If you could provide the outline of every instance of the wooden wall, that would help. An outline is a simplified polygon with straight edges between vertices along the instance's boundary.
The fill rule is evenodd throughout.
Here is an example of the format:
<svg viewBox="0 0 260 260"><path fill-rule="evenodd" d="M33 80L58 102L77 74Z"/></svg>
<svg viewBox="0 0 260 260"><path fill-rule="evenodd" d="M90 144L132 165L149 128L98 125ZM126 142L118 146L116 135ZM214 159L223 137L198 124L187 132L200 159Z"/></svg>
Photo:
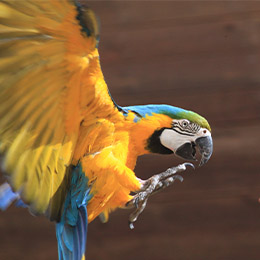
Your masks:
<svg viewBox="0 0 260 260"><path fill-rule="evenodd" d="M111 214L110 221L106 224L101 224L98 219L89 225L87 260L155 259L166 260L201 260L205 259L218 260L260 259L260 205L257 200L260 195L260 2L240 1L159 1L94 1L89 3L99 16L102 24L100 48L102 68L114 99L121 105L156 103L165 103L193 110L205 116L212 126L214 142L214 155L207 165L184 174L184 183L177 183L150 199L146 210L140 217L133 230L129 230L127 223L130 211L119 210ZM54 225L43 218L33 218L24 210L11 207L8 211L0 214L0 259L56 259L56 243ZM146 178L182 161L172 156L145 156L139 159L136 172L139 177Z"/></svg>

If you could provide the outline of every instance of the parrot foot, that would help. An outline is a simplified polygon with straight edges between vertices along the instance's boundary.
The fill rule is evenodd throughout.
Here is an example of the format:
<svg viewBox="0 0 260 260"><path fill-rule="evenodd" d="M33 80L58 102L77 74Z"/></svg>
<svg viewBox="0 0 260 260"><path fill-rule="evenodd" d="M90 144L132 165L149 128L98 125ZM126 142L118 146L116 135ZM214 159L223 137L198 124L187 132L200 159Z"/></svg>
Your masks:
<svg viewBox="0 0 260 260"><path fill-rule="evenodd" d="M176 179L182 182L183 181L183 177L179 175L176 175L176 173L184 171L187 169L187 166L191 166L194 170L195 166L191 163L184 163L174 167L168 169L164 172L157 174L146 180L145 181L141 180L142 185L140 190L136 192L132 200L129 201L126 205L127 208L131 208L135 207L136 209L129 217L129 225L130 229L134 229L134 223L145 208L149 197L152 195L165 188L172 184Z"/></svg>

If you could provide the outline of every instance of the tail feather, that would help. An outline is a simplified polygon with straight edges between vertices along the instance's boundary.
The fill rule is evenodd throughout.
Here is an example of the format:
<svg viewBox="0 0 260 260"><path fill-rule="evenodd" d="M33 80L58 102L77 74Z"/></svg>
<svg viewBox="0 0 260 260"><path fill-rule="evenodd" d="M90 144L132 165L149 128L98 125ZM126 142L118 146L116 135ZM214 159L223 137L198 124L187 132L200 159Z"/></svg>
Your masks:
<svg viewBox="0 0 260 260"><path fill-rule="evenodd" d="M86 244L87 230L87 211L85 206L82 206L79 210L79 217L76 228L76 238L78 242L75 245L75 237L74 240L74 247L77 247L77 250L75 251L79 252L79 256L81 257L84 255L85 251Z"/></svg>
<svg viewBox="0 0 260 260"><path fill-rule="evenodd" d="M91 196L89 193L88 180L82 172L81 166L76 166L72 171L72 175L70 189L67 195L61 220L60 222L56 224L56 235L58 243L58 248L59 260L80 260L85 259L84 255L86 247L87 232L87 228L88 222L86 205L91 198Z"/></svg>
<svg viewBox="0 0 260 260"><path fill-rule="evenodd" d="M79 260L83 258L84 256L86 246L87 230L87 214L86 207L82 206L79 210L79 215L78 220L76 226L72 226L68 224L61 223L57 223L56 226L56 234L58 242L58 249L59 259L62 260Z"/></svg>

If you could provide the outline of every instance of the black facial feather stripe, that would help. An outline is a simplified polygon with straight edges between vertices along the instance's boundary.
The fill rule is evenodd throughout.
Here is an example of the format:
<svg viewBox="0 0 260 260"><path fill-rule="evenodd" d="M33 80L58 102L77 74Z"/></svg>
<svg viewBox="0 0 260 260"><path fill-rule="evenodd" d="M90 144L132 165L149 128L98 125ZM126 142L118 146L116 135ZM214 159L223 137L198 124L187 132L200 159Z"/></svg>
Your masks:
<svg viewBox="0 0 260 260"><path fill-rule="evenodd" d="M175 128L171 129L178 133L182 135L190 136L194 136L194 134L189 134L185 132L181 131L179 131Z"/></svg>
<svg viewBox="0 0 260 260"><path fill-rule="evenodd" d="M173 127L176 128L180 130L181 131L189 133L194 134L194 131L190 130L191 129L186 129L182 127L178 126Z"/></svg>
<svg viewBox="0 0 260 260"><path fill-rule="evenodd" d="M191 133L191 136L195 134L199 131L201 127L197 124L192 122L185 121L184 123L182 122L173 122L172 127L172 129L181 134L189 133L186 135L190 135ZM185 125L183 124L186 123Z"/></svg>
<svg viewBox="0 0 260 260"><path fill-rule="evenodd" d="M196 123L192 123L189 125L189 129L190 129L194 132L198 132L199 131L201 127L197 124Z"/></svg>

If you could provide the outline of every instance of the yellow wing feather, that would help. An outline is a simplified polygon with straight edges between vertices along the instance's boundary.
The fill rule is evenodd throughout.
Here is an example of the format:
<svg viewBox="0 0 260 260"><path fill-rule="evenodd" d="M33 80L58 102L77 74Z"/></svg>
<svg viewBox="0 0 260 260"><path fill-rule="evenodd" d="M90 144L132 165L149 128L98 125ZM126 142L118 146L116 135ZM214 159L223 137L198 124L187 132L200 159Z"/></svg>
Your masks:
<svg viewBox="0 0 260 260"><path fill-rule="evenodd" d="M2 169L8 175L13 189L20 192L23 200L30 205L30 209L37 214L45 213L52 219L59 219L59 210L69 178L69 170L79 136L80 123L84 120L94 121L99 114L117 117L119 113L115 108L109 94L100 68L98 52L96 48L98 32L96 19L92 11L88 9L81 9L81 20L76 19L79 15L77 8L73 1L60 0L56 1L25 1L0 1L0 127L0 152L3 159ZM79 158L84 152L84 142L75 156ZM82 27L83 22L86 26L89 36Z"/></svg>

